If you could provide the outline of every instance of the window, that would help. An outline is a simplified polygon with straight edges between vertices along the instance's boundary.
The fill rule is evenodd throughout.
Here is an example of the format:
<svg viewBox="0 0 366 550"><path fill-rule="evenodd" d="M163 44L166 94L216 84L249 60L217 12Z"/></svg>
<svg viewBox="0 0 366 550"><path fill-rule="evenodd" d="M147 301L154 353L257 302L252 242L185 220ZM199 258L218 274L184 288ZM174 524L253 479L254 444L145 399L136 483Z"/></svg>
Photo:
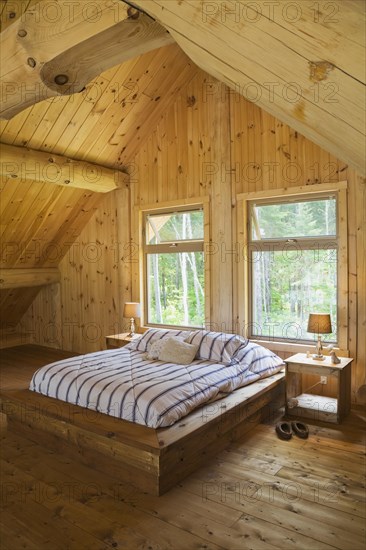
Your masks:
<svg viewBox="0 0 366 550"><path fill-rule="evenodd" d="M269 338L302 341L314 340L314 335L306 332L309 312L331 313L333 333L325 336L326 342L338 342L337 328L338 322L338 279L339 275L338 246L338 193L321 194L248 201L249 287L249 316L250 336L256 338Z"/></svg>
<svg viewBox="0 0 366 550"><path fill-rule="evenodd" d="M163 211L152 213L145 213L144 220L145 297L145 317L147 324L168 325L187 327L200 327L204 325L205 316L204 275L204 215L203 210L198 208L187 210Z"/></svg>

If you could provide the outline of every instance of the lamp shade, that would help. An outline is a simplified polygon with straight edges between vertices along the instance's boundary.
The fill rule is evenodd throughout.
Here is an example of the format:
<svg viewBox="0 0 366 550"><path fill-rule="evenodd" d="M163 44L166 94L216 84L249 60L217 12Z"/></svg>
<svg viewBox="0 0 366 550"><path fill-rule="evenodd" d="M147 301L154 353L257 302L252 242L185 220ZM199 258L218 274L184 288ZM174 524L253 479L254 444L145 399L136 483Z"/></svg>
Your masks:
<svg viewBox="0 0 366 550"><path fill-rule="evenodd" d="M141 313L140 303L129 302L125 302L123 316L127 318L135 318L140 317Z"/></svg>
<svg viewBox="0 0 366 550"><path fill-rule="evenodd" d="M330 314L311 313L309 316L308 323L307 332L311 333L320 334L330 334L332 331L331 321Z"/></svg>

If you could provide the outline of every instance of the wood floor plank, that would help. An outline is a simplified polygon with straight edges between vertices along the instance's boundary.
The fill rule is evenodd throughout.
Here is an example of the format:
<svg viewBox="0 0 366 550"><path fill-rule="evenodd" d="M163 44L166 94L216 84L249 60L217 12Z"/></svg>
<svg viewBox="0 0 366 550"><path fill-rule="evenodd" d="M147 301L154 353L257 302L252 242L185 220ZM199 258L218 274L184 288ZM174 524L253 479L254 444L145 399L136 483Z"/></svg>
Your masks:
<svg viewBox="0 0 366 550"><path fill-rule="evenodd" d="M84 550L105 550L110 547L125 550L263 550L277 549L302 550L365 550L366 544L364 415L362 411L353 411L342 425L309 424L310 436L308 441L293 437L290 441L278 440L274 429L275 423L282 416L277 414L243 434L239 440L213 458L207 457L207 464L160 498L150 496L119 480L107 467L101 472L80 462L77 453L72 458L45 447L28 433L14 432L15 425L10 422L2 440L0 462L2 509L0 525L2 550ZM30 367L29 350L19 347L14 360L3 361L0 367L1 385L15 392L25 385L34 367ZM35 362L48 363L61 357L61 352L34 347L32 357Z"/></svg>
<svg viewBox="0 0 366 550"><path fill-rule="evenodd" d="M136 508L163 520L193 534L200 536L222 546L227 549L232 548L234 549L244 547L260 548L264 550L277 547L260 537L257 529L247 529L244 534L240 529L233 528L233 523L239 520L242 514L223 505L198 498L188 494L182 495L181 490L178 497L177 490L162 497L157 497L142 495L128 497L127 501L132 503Z"/></svg>
<svg viewBox="0 0 366 550"><path fill-rule="evenodd" d="M244 520L245 524L255 521L261 528L262 534L274 531L278 532L280 526L286 528L288 536L291 532L296 533L296 543L301 548L307 548L305 538L308 540L309 547L320 548L322 543L329 547L342 548L361 548L365 540L364 521L349 514L338 514L336 522L334 510L330 510L327 516L325 506L303 500L298 487L288 485L285 493L267 482L261 484L251 481L247 483L238 481L234 478L222 478L221 484L215 483L204 484L202 497L217 503L222 503L236 511L243 510L243 516L238 520L240 524ZM183 486L187 491L196 493L197 487L197 479L185 481ZM276 542L271 538L265 540L285 548L288 541L285 536L284 540L280 539ZM313 499L317 498L316 492Z"/></svg>

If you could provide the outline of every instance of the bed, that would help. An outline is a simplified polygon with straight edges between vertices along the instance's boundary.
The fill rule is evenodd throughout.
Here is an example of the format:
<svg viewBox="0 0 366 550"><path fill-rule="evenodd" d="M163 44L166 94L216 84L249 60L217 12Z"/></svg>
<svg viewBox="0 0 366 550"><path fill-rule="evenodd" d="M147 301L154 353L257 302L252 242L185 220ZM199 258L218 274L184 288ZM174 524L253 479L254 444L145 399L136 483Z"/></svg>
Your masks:
<svg viewBox="0 0 366 550"><path fill-rule="evenodd" d="M43 366L34 373L30 384L27 401L27 426L33 430L42 430L42 434L52 446L76 454L85 462L98 468L111 470L122 479L152 494L162 494L202 464L210 456L244 433L250 423L260 420L262 411L277 401L277 405L283 405L283 360L270 351L237 335L204 331L185 332L149 329L142 337L125 347L68 358ZM19 422L15 405L17 397L12 395L12 419Z"/></svg>

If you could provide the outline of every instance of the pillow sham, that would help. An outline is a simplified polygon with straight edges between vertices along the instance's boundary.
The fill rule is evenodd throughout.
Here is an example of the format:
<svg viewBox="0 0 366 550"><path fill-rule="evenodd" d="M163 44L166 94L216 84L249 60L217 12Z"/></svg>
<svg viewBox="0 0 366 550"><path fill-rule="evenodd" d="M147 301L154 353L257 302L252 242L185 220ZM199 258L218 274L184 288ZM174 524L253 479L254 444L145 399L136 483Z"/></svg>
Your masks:
<svg viewBox="0 0 366 550"><path fill-rule="evenodd" d="M176 337L169 336L169 338L161 338L157 340L154 341L149 347L149 349L146 355L146 359L153 360L158 360L161 352L166 343L170 341L171 340L177 340L183 342L185 337L181 336L174 336Z"/></svg>
<svg viewBox="0 0 366 550"><path fill-rule="evenodd" d="M244 367L248 367L251 372L261 375L261 373L268 373L268 370L278 371L285 366L284 360L273 352L262 346L253 342L247 341L246 343L239 347L234 354L230 363L231 365L238 364Z"/></svg>
<svg viewBox="0 0 366 550"><path fill-rule="evenodd" d="M204 330L200 330L191 333L185 340L187 342L193 344L198 345L198 349L196 359L201 359L224 363L230 363L232 356L239 347L244 344L247 340L240 336L235 334L230 334L219 332L212 332Z"/></svg>
<svg viewBox="0 0 366 550"><path fill-rule="evenodd" d="M159 360L161 361L180 364L185 365L192 363L195 357L198 350L198 345L189 344L182 339L176 338L168 338L163 341L163 345L159 355Z"/></svg>
<svg viewBox="0 0 366 550"><path fill-rule="evenodd" d="M183 338L191 333L183 330L157 329L151 328L144 333L140 339L136 340L136 344L133 349L144 352L149 351L152 344L157 340L174 336L179 336L180 334Z"/></svg>

